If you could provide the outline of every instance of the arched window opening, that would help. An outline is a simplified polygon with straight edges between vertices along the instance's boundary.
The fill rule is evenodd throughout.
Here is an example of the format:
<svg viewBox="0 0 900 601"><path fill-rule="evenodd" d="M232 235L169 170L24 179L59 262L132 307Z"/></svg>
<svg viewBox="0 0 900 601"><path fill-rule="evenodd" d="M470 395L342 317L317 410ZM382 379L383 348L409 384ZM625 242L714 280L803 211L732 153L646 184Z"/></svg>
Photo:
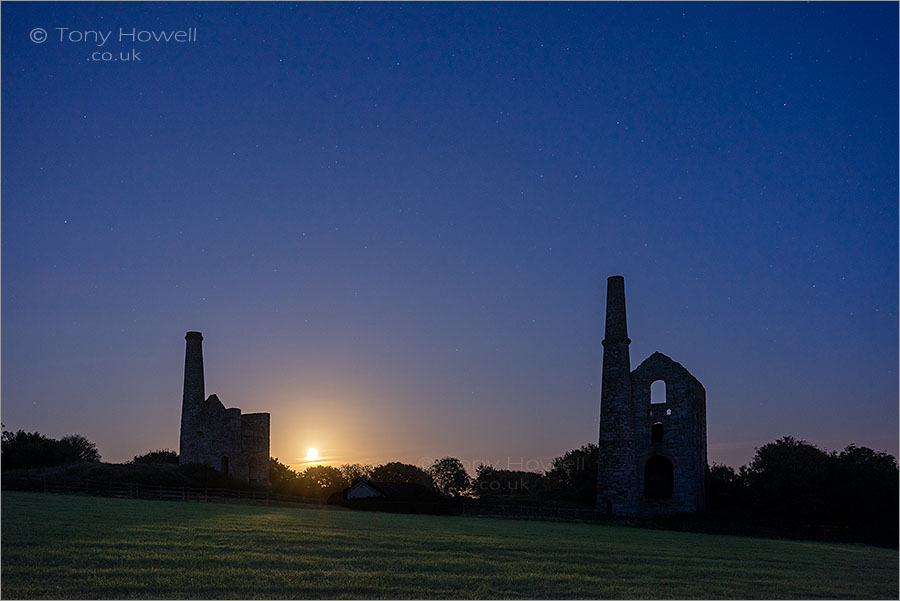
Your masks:
<svg viewBox="0 0 900 601"><path fill-rule="evenodd" d="M249 460L249 484L256 484L258 479L258 466L259 462L256 457L251 457Z"/></svg>
<svg viewBox="0 0 900 601"><path fill-rule="evenodd" d="M663 439L664 428L662 422L654 422L651 427L651 443L662 443Z"/></svg>
<svg viewBox="0 0 900 601"><path fill-rule="evenodd" d="M650 400L651 404L655 404L666 403L666 384L664 380L657 380L652 383L650 389Z"/></svg>
<svg viewBox="0 0 900 601"><path fill-rule="evenodd" d="M644 482L644 494L647 499L664 499L671 498L673 491L673 467L671 462L667 458L660 456L654 456L649 459L645 465Z"/></svg>
<svg viewBox="0 0 900 601"><path fill-rule="evenodd" d="M669 416L673 415L672 414L672 410L671 409L667 409L666 411L666 415Z"/></svg>
<svg viewBox="0 0 900 601"><path fill-rule="evenodd" d="M227 475L229 475L229 459L226 455L221 458L221 471Z"/></svg>

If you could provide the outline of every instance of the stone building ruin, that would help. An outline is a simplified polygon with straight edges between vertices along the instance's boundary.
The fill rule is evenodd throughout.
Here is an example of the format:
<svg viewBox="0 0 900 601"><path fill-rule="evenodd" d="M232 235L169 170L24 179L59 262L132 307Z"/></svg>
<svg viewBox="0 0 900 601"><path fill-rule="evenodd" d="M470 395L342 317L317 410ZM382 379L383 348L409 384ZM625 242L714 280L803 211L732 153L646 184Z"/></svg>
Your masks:
<svg viewBox="0 0 900 601"><path fill-rule="evenodd" d="M205 399L205 390L201 333L191 331L186 334L186 346L183 401L181 423L179 463L202 463L252 484L269 485L269 461L270 413L242 414L239 408L226 408L214 393Z"/></svg>
<svg viewBox="0 0 900 601"><path fill-rule="evenodd" d="M598 468L597 508L611 516L641 516L699 512L705 508L705 470L707 462L706 408L704 386L681 365L657 351L631 371L625 307L624 277L614 275L608 279L606 317L602 376ZM661 396L652 395L661 386L665 388Z"/></svg>

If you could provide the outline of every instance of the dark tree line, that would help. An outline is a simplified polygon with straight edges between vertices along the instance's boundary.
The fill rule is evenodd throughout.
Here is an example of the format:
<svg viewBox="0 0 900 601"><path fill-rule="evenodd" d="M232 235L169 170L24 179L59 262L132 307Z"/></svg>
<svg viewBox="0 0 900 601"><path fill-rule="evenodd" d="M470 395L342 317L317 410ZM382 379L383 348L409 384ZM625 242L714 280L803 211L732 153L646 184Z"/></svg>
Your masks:
<svg viewBox="0 0 900 601"><path fill-rule="evenodd" d="M0 453L2 453L2 471L24 468L40 468L80 462L99 462L101 457L95 444L83 436L76 434L65 436L58 440L47 437L37 432L27 432L20 430L16 432L3 431L0 446Z"/></svg>
<svg viewBox="0 0 900 601"><path fill-rule="evenodd" d="M598 446L594 444L588 444L576 449L569 451L552 461L549 469L543 473L502 469L482 464L475 468L476 475L471 484L470 495L476 499L486 502L568 505L587 507L593 507L596 499L597 467Z"/></svg>
<svg viewBox="0 0 900 601"><path fill-rule="evenodd" d="M842 451L828 453L804 441L785 437L759 448L750 464L736 471L731 467L713 464L708 468L706 482L708 511L711 515L751 523L763 523L786 532L802 528L817 528L824 532L832 531L837 538L851 538L871 542L896 544L898 535L898 461L890 454L851 444Z"/></svg>
<svg viewBox="0 0 900 601"><path fill-rule="evenodd" d="M314 498L326 498L350 486L363 476L377 482L406 483L416 484L447 499L463 499L505 502L573 504L592 505L595 498L597 463L597 445L590 444L555 458L546 474L498 469L488 465L477 465L475 478L470 477L460 459L450 457L438 459L425 469L396 461L374 466L357 463L338 466L315 465L297 472L273 457L270 462L270 479L273 489L278 492Z"/></svg>
<svg viewBox="0 0 900 601"><path fill-rule="evenodd" d="M135 457L127 463L132 464L157 464L170 464L179 465L179 459L178 454L173 451L166 449L158 449Z"/></svg>
<svg viewBox="0 0 900 601"><path fill-rule="evenodd" d="M324 499L350 486L364 476L376 481L418 484L431 491L439 491L438 485L430 472L414 465L397 462L391 462L376 466L358 463L341 465L337 467L324 465L312 465L301 471L295 471L275 458L270 458L270 480L273 490L280 493L298 495L303 497Z"/></svg>
<svg viewBox="0 0 900 601"><path fill-rule="evenodd" d="M898 535L898 463L892 455L852 444L840 452L828 453L804 441L786 437L758 448L750 464L737 470L728 466L712 464L706 474L707 511L703 515L680 518L678 527L728 533L850 540L882 544L896 544ZM355 464L332 468L308 468L333 470L332 492L350 485L363 474L377 481L416 482L433 490L449 500L464 498L472 502L593 508L596 500L598 446L588 444L557 457L544 473L501 469L488 465L477 465L474 477L470 477L459 459L447 457L437 460L426 470L400 462L374 467Z"/></svg>

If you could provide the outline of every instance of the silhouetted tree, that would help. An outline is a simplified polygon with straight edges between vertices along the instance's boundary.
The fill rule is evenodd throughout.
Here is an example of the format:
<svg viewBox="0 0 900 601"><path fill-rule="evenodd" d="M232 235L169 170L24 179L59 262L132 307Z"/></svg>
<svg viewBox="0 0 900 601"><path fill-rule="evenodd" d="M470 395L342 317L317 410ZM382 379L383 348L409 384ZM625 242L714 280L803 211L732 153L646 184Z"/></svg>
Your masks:
<svg viewBox="0 0 900 601"><path fill-rule="evenodd" d="M179 459L178 454L173 451L166 449L157 449L157 450L146 453L142 455L137 455L127 463L136 464L179 464Z"/></svg>
<svg viewBox="0 0 900 601"><path fill-rule="evenodd" d="M374 469L372 465L357 463L351 464L343 464L338 467L345 480L352 484L354 483L360 478L364 476L369 477Z"/></svg>
<svg viewBox="0 0 900 601"><path fill-rule="evenodd" d="M270 456L270 463L269 478L273 491L283 494L300 494L300 489L299 474L281 462L276 458Z"/></svg>
<svg viewBox="0 0 900 601"><path fill-rule="evenodd" d="M705 482L706 494L706 504L708 509L712 510L737 507L744 501L746 492L745 479L730 466L713 463L706 468L706 478Z"/></svg>
<svg viewBox="0 0 900 601"><path fill-rule="evenodd" d="M570 451L552 461L551 467L545 475L548 488L558 496L575 500L582 504L593 505L596 500L598 462L598 445L590 443L577 449Z"/></svg>
<svg viewBox="0 0 900 601"><path fill-rule="evenodd" d="M810 444L788 436L759 448L746 471L747 484L750 501L758 511L785 518L803 518L809 520L819 519L828 514L829 494L828 478L829 454Z"/></svg>
<svg viewBox="0 0 900 601"><path fill-rule="evenodd" d="M326 498L333 493L340 491L349 485L339 469L331 466L319 465L315 465L309 467L299 474L299 481L302 489L307 495L318 498Z"/></svg>
<svg viewBox="0 0 900 601"><path fill-rule="evenodd" d="M431 475L422 469L414 465L397 462L391 462L374 467L369 478L375 481L394 482L402 483L406 482L419 484L431 490L436 490L435 484Z"/></svg>
<svg viewBox="0 0 900 601"><path fill-rule="evenodd" d="M37 432L27 432L20 430L16 432L3 431L2 436L2 469L6 470L27 467L42 467L55 465L55 441L44 436Z"/></svg>
<svg viewBox="0 0 900 601"><path fill-rule="evenodd" d="M431 476L437 489L442 495L454 497L460 496L469 491L471 484L471 480L462 463L459 459L448 456L437 460L429 467L428 472Z"/></svg>
<svg viewBox="0 0 900 601"><path fill-rule="evenodd" d="M481 498L512 496L518 497L525 496L535 496L543 491L542 475L534 472L499 470L490 465L480 464L476 468L476 476L472 484L472 492L476 497Z"/></svg>
<svg viewBox="0 0 900 601"><path fill-rule="evenodd" d="M75 434L65 436L59 440L57 447L57 452L59 456L58 462L63 463L86 462L99 462L101 457L95 444L83 436Z"/></svg>
<svg viewBox="0 0 900 601"><path fill-rule="evenodd" d="M100 460L100 455L95 445L84 437L79 435L69 435L60 440L51 439L37 432L30 433L20 430L14 433L3 431L0 446L2 457L2 469L31 468L46 467L68 463L72 463L85 461L96 462Z"/></svg>
<svg viewBox="0 0 900 601"><path fill-rule="evenodd" d="M878 452L866 447L858 447L851 444L839 454L835 453L832 457L833 466L830 477L834 492L835 516L842 521L850 523L856 528L886 535L891 532L896 543L898 522L897 501L899 489L898 484L898 461L888 453Z"/></svg>

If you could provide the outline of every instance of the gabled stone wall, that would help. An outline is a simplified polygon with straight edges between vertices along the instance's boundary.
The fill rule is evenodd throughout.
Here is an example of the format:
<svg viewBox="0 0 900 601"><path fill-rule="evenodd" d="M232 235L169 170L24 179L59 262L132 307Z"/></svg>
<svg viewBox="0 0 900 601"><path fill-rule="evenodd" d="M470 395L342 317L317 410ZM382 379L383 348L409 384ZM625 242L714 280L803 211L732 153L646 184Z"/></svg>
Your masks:
<svg viewBox="0 0 900 601"><path fill-rule="evenodd" d="M644 492L647 461L656 456L664 457L673 465L673 493L669 499L649 499L642 493L640 514L653 514L692 513L704 509L704 477L706 460L705 413L705 391L700 383L681 365L657 351L632 372L631 377L636 438L639 442L637 460L638 491ZM665 382L666 402L651 404L650 386L659 379ZM657 437L653 436L653 425L658 424Z"/></svg>

